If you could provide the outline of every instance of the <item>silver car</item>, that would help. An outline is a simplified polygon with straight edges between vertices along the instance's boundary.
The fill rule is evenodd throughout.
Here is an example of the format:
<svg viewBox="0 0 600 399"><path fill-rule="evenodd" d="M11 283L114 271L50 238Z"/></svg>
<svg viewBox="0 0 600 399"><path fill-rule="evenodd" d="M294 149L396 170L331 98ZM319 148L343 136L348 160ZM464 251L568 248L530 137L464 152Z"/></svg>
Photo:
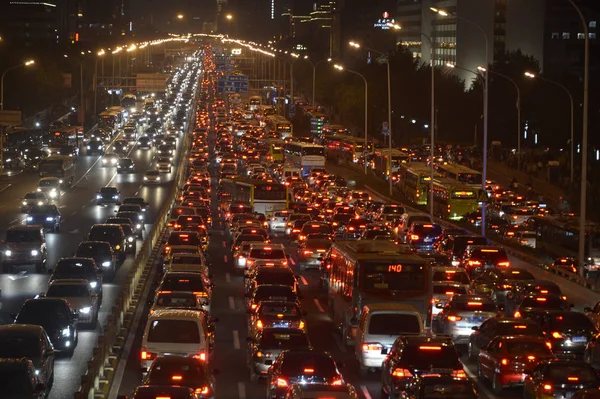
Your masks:
<svg viewBox="0 0 600 399"><path fill-rule="evenodd" d="M451 336L452 340L456 345L461 344L468 344L470 336L473 332L473 327L478 327L486 320L491 317L495 317L498 313L498 309L495 303L490 297L486 296L463 294L457 294L447 301L445 305L435 305L441 310L434 324L434 329L439 333Z"/></svg>
<svg viewBox="0 0 600 399"><path fill-rule="evenodd" d="M76 311L79 317L79 323L89 324L91 328L95 328L97 323L99 306L97 293L92 289L88 280L80 279L56 279L51 282L45 295L46 297L61 298L66 299L74 311Z"/></svg>
<svg viewBox="0 0 600 399"><path fill-rule="evenodd" d="M432 315L435 319L439 313L448 300L453 296L457 294L466 294L468 293L464 286L460 284L453 282L433 282L433 294ZM439 303L441 306L437 307Z"/></svg>
<svg viewBox="0 0 600 399"><path fill-rule="evenodd" d="M159 184L161 183L161 179L159 170L148 170L144 175L143 179L143 183L146 184Z"/></svg>

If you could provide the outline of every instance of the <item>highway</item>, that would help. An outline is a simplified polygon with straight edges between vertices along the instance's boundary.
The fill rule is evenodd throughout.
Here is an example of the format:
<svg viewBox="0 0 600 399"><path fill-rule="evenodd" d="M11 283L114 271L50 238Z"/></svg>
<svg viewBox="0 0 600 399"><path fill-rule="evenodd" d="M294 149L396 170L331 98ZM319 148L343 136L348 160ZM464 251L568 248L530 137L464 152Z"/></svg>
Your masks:
<svg viewBox="0 0 600 399"><path fill-rule="evenodd" d="M62 216L61 233L46 233L48 249L47 267L53 268L58 259L72 255L93 224L102 223L109 217L114 216L115 206L98 206L95 201L97 190L104 186L116 186L121 192L121 196L142 196L149 202L150 206L146 229L150 230L155 214L169 196L172 187L171 180L175 173L175 169L160 186L141 186L144 172L150 167L154 154L154 150L140 150L133 147L128 155L135 163L135 173L127 174L116 174L116 167L102 167L99 155L87 156L84 149L76 164L76 173L74 186L65 192L57 203ZM95 331L80 329L78 345L72 357L58 355L55 362L54 383L49 399L71 397L79 387L79 378L85 371L98 336L102 331L102 327L133 262L134 256L130 253L118 270L114 280L103 284L103 303L99 313L99 322ZM46 291L49 274L36 274L32 265L14 274L0 274L0 287L2 294L0 301L0 324L12 323L11 313L17 313L24 300ZM12 186L0 193L0 224L6 228L11 225L21 223L26 216L20 212L20 203L25 193L35 190L40 177L36 173L25 172L9 179ZM137 248L141 248L142 241L138 239Z"/></svg>

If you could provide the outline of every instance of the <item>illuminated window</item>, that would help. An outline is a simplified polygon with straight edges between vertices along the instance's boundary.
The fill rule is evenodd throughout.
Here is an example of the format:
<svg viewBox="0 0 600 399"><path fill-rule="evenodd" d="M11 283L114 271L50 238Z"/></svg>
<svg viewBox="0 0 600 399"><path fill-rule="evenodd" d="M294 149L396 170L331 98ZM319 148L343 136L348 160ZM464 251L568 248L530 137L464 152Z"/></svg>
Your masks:
<svg viewBox="0 0 600 399"><path fill-rule="evenodd" d="M570 32L563 32L562 35L562 39L567 40L571 39L570 38Z"/></svg>

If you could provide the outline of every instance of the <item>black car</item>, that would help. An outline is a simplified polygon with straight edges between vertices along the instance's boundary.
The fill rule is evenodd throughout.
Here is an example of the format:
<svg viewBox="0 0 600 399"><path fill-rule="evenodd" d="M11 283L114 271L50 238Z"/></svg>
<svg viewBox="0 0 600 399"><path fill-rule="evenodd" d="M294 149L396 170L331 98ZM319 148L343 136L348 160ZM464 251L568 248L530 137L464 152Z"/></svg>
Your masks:
<svg viewBox="0 0 600 399"><path fill-rule="evenodd" d="M137 212L127 211L121 211L116 213L116 217L121 218L125 218L130 220L132 226L136 234L141 239L143 235L144 225L143 220L139 219L139 215Z"/></svg>
<svg viewBox="0 0 600 399"><path fill-rule="evenodd" d="M104 224L119 224L123 230L126 238L126 250L134 254L136 253L137 244L136 242L137 234L134 227L131 223L130 219L126 218L118 217L111 217L106 220Z"/></svg>
<svg viewBox="0 0 600 399"><path fill-rule="evenodd" d="M20 309L18 315L10 314L14 319L15 324L26 324L42 326L48 335L55 350L60 350L72 354L77 344L78 339L77 324L77 317L73 312L66 300L61 298L36 298L26 300Z"/></svg>
<svg viewBox="0 0 600 399"><path fill-rule="evenodd" d="M99 154L101 155L104 154L105 146L102 140L98 138L93 138L88 142L86 147L88 155Z"/></svg>
<svg viewBox="0 0 600 399"><path fill-rule="evenodd" d="M466 378L466 374L460 361L458 353L450 337L440 337L434 338L422 336L401 336L395 340L390 352L385 359L382 366L382 397L396 398L400 392L404 391L415 382L416 378L430 375L460 378Z"/></svg>
<svg viewBox="0 0 600 399"><path fill-rule="evenodd" d="M125 197L124 199L123 197L121 204L124 205L130 205L134 204L135 205L139 205L142 211L143 212L147 212L149 205L150 204L143 199L145 198L139 197Z"/></svg>
<svg viewBox="0 0 600 399"><path fill-rule="evenodd" d="M517 318L502 318L497 317L490 318L482 323L479 327L475 328L469 339L468 348L469 359L476 360L481 349L486 348L493 339L498 336L503 336L524 335L545 338L543 330L537 323L532 320Z"/></svg>
<svg viewBox="0 0 600 399"><path fill-rule="evenodd" d="M26 219L26 225L40 225L47 229L49 229L53 232L60 232L61 215L56 205L50 204L52 205L36 205L32 206L27 214Z"/></svg>
<svg viewBox="0 0 600 399"><path fill-rule="evenodd" d="M545 397L562 398L569 398L577 391L583 389L596 388L600 387L600 379L595 370L591 365L582 361L564 360L546 360L537 365L530 375L527 375L524 381L523 396L524 399L529 399Z"/></svg>
<svg viewBox="0 0 600 399"><path fill-rule="evenodd" d="M269 369L267 380L267 397L275 399L283 399L288 387L292 384L298 383L303 384L314 384L345 385L342 374L339 371L335 361L331 357L328 353L316 350L286 350L280 354Z"/></svg>
<svg viewBox="0 0 600 399"><path fill-rule="evenodd" d="M418 376L407 388L406 395L406 399L444 399L448 398L463 399L477 399L479 395L472 380L463 378L459 379L453 377L443 376L437 377L433 376L423 377Z"/></svg>
<svg viewBox="0 0 600 399"><path fill-rule="evenodd" d="M158 356L152 363L144 380L144 385L171 385L175 384L179 386L192 388L196 393L197 399L214 398L215 392L215 380L213 375L214 371L209 370L207 363L193 357L167 356Z"/></svg>
<svg viewBox="0 0 600 399"><path fill-rule="evenodd" d="M92 258L98 267L113 278L117 265L117 260L114 252L109 242L103 241L82 241L74 255L74 257Z"/></svg>
<svg viewBox="0 0 600 399"><path fill-rule="evenodd" d="M102 270L98 268L93 258L76 257L71 258L62 258L58 261L50 278L49 283L56 279L83 279L88 280L90 287L98 296L98 301L101 305L103 295L102 284L103 280L102 276L103 274Z"/></svg>
<svg viewBox="0 0 600 399"><path fill-rule="evenodd" d="M105 241L109 243L117 256L124 254L126 237L120 225L116 224L96 224L91 227L90 232L85 238L91 241Z"/></svg>
<svg viewBox="0 0 600 399"><path fill-rule="evenodd" d="M147 136L141 136L137 141L137 147L141 149L149 149L152 147L152 143L151 139Z"/></svg>
<svg viewBox="0 0 600 399"><path fill-rule="evenodd" d="M541 324L547 339L552 343L552 350L556 357L561 358L571 359L575 358L582 359L585 351L588 344L598 332L591 320L584 313L557 310L548 312L543 316Z"/></svg>
<svg viewBox="0 0 600 399"><path fill-rule="evenodd" d="M112 187L102 187L97 193L96 197L96 201L98 205L109 204L113 204L120 205L121 202L120 197L120 191L116 187Z"/></svg>
<svg viewBox="0 0 600 399"><path fill-rule="evenodd" d="M197 399L194 388L184 387L176 385L145 385L143 386L138 386L130 396L117 395L117 399L139 399L158 398L181 399Z"/></svg>
<svg viewBox="0 0 600 399"><path fill-rule="evenodd" d="M117 165L117 173L134 173L135 171L135 165L132 159L128 158L122 158L118 160Z"/></svg>

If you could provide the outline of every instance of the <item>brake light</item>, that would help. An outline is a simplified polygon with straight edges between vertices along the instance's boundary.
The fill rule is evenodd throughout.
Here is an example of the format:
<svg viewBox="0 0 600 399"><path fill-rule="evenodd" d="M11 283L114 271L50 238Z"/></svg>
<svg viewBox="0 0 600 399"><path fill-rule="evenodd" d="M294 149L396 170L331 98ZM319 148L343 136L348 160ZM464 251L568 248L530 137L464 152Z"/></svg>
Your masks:
<svg viewBox="0 0 600 399"><path fill-rule="evenodd" d="M504 358L502 359L501 360L501 364L504 365L508 365L509 363L509 359Z"/></svg>
<svg viewBox="0 0 600 399"><path fill-rule="evenodd" d="M310 368L306 368L302 371L305 373L310 374L314 373L314 369Z"/></svg>
<svg viewBox="0 0 600 399"><path fill-rule="evenodd" d="M544 384L543 387L543 389L547 391L551 391L552 390L552 386L549 384Z"/></svg>
<svg viewBox="0 0 600 399"><path fill-rule="evenodd" d="M257 310L256 309L258 305L255 303L254 302L251 306L252 311L253 310Z"/></svg>
<svg viewBox="0 0 600 399"><path fill-rule="evenodd" d="M502 261L504 262L498 262L497 266L500 267L509 267L510 265L511 264L507 261Z"/></svg>
<svg viewBox="0 0 600 399"><path fill-rule="evenodd" d="M579 378L577 377L568 377L567 380L573 382L579 381Z"/></svg>
<svg viewBox="0 0 600 399"><path fill-rule="evenodd" d="M344 385L343 384L343 383L341 379L336 379L331 382L331 385L338 386Z"/></svg>
<svg viewBox="0 0 600 399"><path fill-rule="evenodd" d="M180 381L182 380L182 376L180 375L173 375L172 378L173 381Z"/></svg>
<svg viewBox="0 0 600 399"><path fill-rule="evenodd" d="M380 344L376 343L366 343L362 345L362 350L365 351L381 351L382 347Z"/></svg>
<svg viewBox="0 0 600 399"><path fill-rule="evenodd" d="M300 329L304 329L305 325L304 321L300 321L299 323L299 327L298 328Z"/></svg>
<svg viewBox="0 0 600 399"><path fill-rule="evenodd" d="M547 300L547 298L536 298L536 301L542 302L546 302Z"/></svg>
<svg viewBox="0 0 600 399"><path fill-rule="evenodd" d="M419 236L417 235L412 234L410 237L410 239L414 241L414 240L418 240L419 238Z"/></svg>
<svg viewBox="0 0 600 399"><path fill-rule="evenodd" d="M454 370L452 374L453 377L459 379L463 379L467 378L466 372L462 369L458 369L460 370Z"/></svg>
<svg viewBox="0 0 600 399"><path fill-rule="evenodd" d="M445 292L445 294L450 296L454 295L454 292L450 291L446 291L448 292Z"/></svg>
<svg viewBox="0 0 600 399"><path fill-rule="evenodd" d="M526 357L528 358L526 359L531 360L535 360L535 356L531 355L530 355Z"/></svg>
<svg viewBox="0 0 600 399"><path fill-rule="evenodd" d="M392 376L394 377L403 378L410 378L413 376L411 372L407 369L403 369L397 368L392 372Z"/></svg>
<svg viewBox="0 0 600 399"><path fill-rule="evenodd" d="M441 351L441 346L419 346L419 349L422 350L430 350Z"/></svg>
<svg viewBox="0 0 600 399"><path fill-rule="evenodd" d="M454 322L462 320L462 317L461 316L457 316L451 315L452 316L448 316L448 320L452 322Z"/></svg>
<svg viewBox="0 0 600 399"><path fill-rule="evenodd" d="M207 386L203 386L205 387L197 388L195 391L196 394L204 395L208 395L210 391L210 388Z"/></svg>
<svg viewBox="0 0 600 399"><path fill-rule="evenodd" d="M153 360L156 356L156 354L149 352L145 351L141 351L141 360Z"/></svg>
<svg viewBox="0 0 600 399"><path fill-rule="evenodd" d="M258 320L256 323L256 327L259 329L262 329L263 328L263 324L261 320Z"/></svg>
<svg viewBox="0 0 600 399"><path fill-rule="evenodd" d="M559 332L555 332L557 331L553 332L551 333L553 334L551 334L553 338L558 339L559 339L563 338L563 334Z"/></svg>
<svg viewBox="0 0 600 399"><path fill-rule="evenodd" d="M519 318L521 317L521 313L518 311L517 310L514 314L514 318Z"/></svg>
<svg viewBox="0 0 600 399"><path fill-rule="evenodd" d="M202 361L206 361L207 359L206 353L204 352L200 352L199 354L193 355L193 357Z"/></svg>
<svg viewBox="0 0 600 399"><path fill-rule="evenodd" d="M467 305L470 306L482 306L482 303L480 302L468 302Z"/></svg>
<svg viewBox="0 0 600 399"><path fill-rule="evenodd" d="M469 260L468 263L469 266L477 266L481 265L481 262L476 260Z"/></svg>
<svg viewBox="0 0 600 399"><path fill-rule="evenodd" d="M303 253L305 255L309 255L313 254L313 251L309 250L304 250Z"/></svg>
<svg viewBox="0 0 600 399"><path fill-rule="evenodd" d="M287 387L288 385L288 381L282 378L278 378L276 383L277 387Z"/></svg>

